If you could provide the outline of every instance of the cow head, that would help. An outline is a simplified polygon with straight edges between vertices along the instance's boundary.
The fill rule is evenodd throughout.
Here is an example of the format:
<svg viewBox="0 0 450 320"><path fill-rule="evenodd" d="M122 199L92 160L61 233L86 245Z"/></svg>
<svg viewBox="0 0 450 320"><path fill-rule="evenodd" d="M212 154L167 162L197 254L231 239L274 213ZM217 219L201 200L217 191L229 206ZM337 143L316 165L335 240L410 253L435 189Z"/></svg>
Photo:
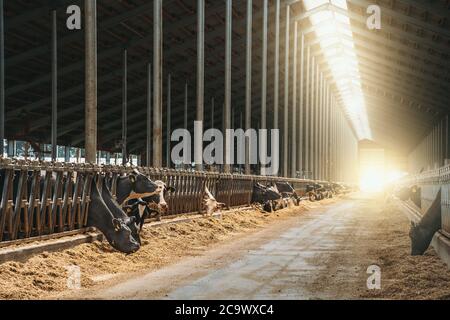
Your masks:
<svg viewBox="0 0 450 320"><path fill-rule="evenodd" d="M421 227L417 224L413 222L411 222L409 236L411 240L411 254L412 256L423 255L428 248L429 246L429 241L426 240L426 236L423 232Z"/></svg>
<svg viewBox="0 0 450 320"><path fill-rule="evenodd" d="M266 200L278 201L282 199L282 197L277 188L275 185L271 185L273 186L269 186L266 188L265 197L266 195Z"/></svg>
<svg viewBox="0 0 450 320"><path fill-rule="evenodd" d="M112 218L112 224L114 229L114 233L112 235L110 243L116 249L122 252L129 254L133 253L139 250L140 245L133 236L133 233L128 225L131 223L132 219L129 219L126 221L122 219ZM132 223L135 225L134 220Z"/></svg>
<svg viewBox="0 0 450 320"><path fill-rule="evenodd" d="M211 216L215 212L221 209L226 207L226 204L218 202L216 200L207 187L205 187L205 192L203 198L203 208L207 215Z"/></svg>
<svg viewBox="0 0 450 320"><path fill-rule="evenodd" d="M127 200L134 199L143 198L152 196L161 192L161 186L160 186L151 180L146 176L142 174L137 170L135 169L128 177L130 181L132 189L132 192Z"/></svg>
<svg viewBox="0 0 450 320"><path fill-rule="evenodd" d="M161 181L157 180L159 181L155 181L155 183L158 187L159 188L159 192L154 196L149 199L145 199L143 200L147 202L150 203L155 203L159 206L158 207L159 212L163 214L167 213L168 209L168 205L165 198L169 192L170 193L177 191L174 187L168 186L165 182Z"/></svg>

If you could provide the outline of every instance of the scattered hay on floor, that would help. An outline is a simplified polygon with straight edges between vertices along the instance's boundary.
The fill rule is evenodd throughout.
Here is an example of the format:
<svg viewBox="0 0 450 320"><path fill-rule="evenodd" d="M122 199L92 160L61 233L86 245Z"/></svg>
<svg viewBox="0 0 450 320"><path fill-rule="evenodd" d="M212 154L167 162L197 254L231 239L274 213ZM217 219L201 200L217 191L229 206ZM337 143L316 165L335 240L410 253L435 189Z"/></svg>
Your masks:
<svg viewBox="0 0 450 320"><path fill-rule="evenodd" d="M109 279L115 275L146 270L150 271L175 262L183 257L198 255L215 243L231 238L236 234L258 229L271 222L296 215L305 211L303 206L287 209L271 214L262 213L258 210L244 211L239 210L224 214L221 218L210 217L177 224L172 224L155 227L145 226L141 235L142 247L138 252L132 255L125 255L113 250L107 242L96 242L88 244L83 244L61 252L43 253L35 256L23 263L19 262L8 262L0 265L0 299L43 299L68 290L67 285L68 272L67 267L78 266L81 272L81 284L83 288L92 287L100 282L102 278Z"/></svg>
<svg viewBox="0 0 450 320"><path fill-rule="evenodd" d="M409 224L397 222L395 219L403 214L389 214L396 210L400 210L394 205L390 203L382 213L392 217L390 221L385 222L397 225L395 230L386 235L383 231L383 225L378 226L379 232L384 234L383 241L376 242L380 244L372 249L371 253L379 263L382 271L382 290L366 291L361 294L361 298L392 299L450 299L450 271L448 267L437 255L432 247L422 256L410 256Z"/></svg>

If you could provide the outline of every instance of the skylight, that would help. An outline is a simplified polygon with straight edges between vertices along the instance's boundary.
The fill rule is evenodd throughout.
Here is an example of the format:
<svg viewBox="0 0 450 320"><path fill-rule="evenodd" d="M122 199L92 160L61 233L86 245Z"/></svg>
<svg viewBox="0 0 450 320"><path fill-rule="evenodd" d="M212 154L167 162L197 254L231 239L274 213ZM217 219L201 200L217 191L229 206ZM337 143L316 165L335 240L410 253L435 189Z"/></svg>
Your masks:
<svg viewBox="0 0 450 320"><path fill-rule="evenodd" d="M358 65L353 40L353 35L351 30L349 17L341 12L348 10L346 0L304 0L304 6L307 11L329 4L332 6L325 6L323 9L313 13L309 18L313 26L328 65L330 69L343 103L345 111L353 126L359 140L368 139L372 139L370 127L369 126L364 96L362 91ZM332 10L333 6L342 9L338 12Z"/></svg>

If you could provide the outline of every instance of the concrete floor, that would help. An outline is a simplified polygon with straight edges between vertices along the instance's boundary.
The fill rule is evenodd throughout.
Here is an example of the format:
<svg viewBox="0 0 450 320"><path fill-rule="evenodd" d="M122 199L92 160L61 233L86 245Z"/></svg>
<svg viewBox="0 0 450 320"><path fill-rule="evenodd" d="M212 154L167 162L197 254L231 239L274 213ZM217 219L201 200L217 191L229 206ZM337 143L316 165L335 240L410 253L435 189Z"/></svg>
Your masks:
<svg viewBox="0 0 450 320"><path fill-rule="evenodd" d="M87 298L130 299L326 299L347 299L358 298L360 293L366 290L367 268L375 263L370 254L370 250L379 240L379 232L375 240L371 232L382 224L386 233L390 232L388 224L384 223L388 217L381 214L380 199L373 199L358 195L326 207L318 208L288 220L277 223L248 236L242 236L228 243L215 247L199 257L188 258L178 263L98 291L89 293ZM406 218L401 222L408 223Z"/></svg>

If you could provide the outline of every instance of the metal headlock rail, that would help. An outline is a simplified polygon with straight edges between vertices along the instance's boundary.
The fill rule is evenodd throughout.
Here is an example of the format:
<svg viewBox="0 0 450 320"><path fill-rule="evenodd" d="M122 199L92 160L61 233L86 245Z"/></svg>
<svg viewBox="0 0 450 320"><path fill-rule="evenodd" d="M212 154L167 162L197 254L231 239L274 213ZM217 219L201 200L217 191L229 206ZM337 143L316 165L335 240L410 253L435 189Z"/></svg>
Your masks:
<svg viewBox="0 0 450 320"><path fill-rule="evenodd" d="M119 176L126 175L136 169L153 180L161 180L176 188L175 192L169 195L166 200L169 206L168 215L172 215L201 212L204 187L207 186L215 196L217 201L225 203L229 207L233 207L250 205L254 182L266 183L283 181L290 182L300 195L305 194L307 184L313 181L308 180L261 176L237 175L181 170L149 168L145 167L101 166L90 164L56 163L0 158L0 242L17 240L56 234L85 228L87 223L91 181L98 175L103 175L108 179L112 179L112 195L116 195L115 182Z"/></svg>
<svg viewBox="0 0 450 320"><path fill-rule="evenodd" d="M431 205L440 190L441 190L441 206L442 228L442 233L446 236L450 238L450 165L425 172L421 174L413 175L406 177L400 183L405 186L411 186L416 185L421 187L421 208L422 214L426 212Z"/></svg>

